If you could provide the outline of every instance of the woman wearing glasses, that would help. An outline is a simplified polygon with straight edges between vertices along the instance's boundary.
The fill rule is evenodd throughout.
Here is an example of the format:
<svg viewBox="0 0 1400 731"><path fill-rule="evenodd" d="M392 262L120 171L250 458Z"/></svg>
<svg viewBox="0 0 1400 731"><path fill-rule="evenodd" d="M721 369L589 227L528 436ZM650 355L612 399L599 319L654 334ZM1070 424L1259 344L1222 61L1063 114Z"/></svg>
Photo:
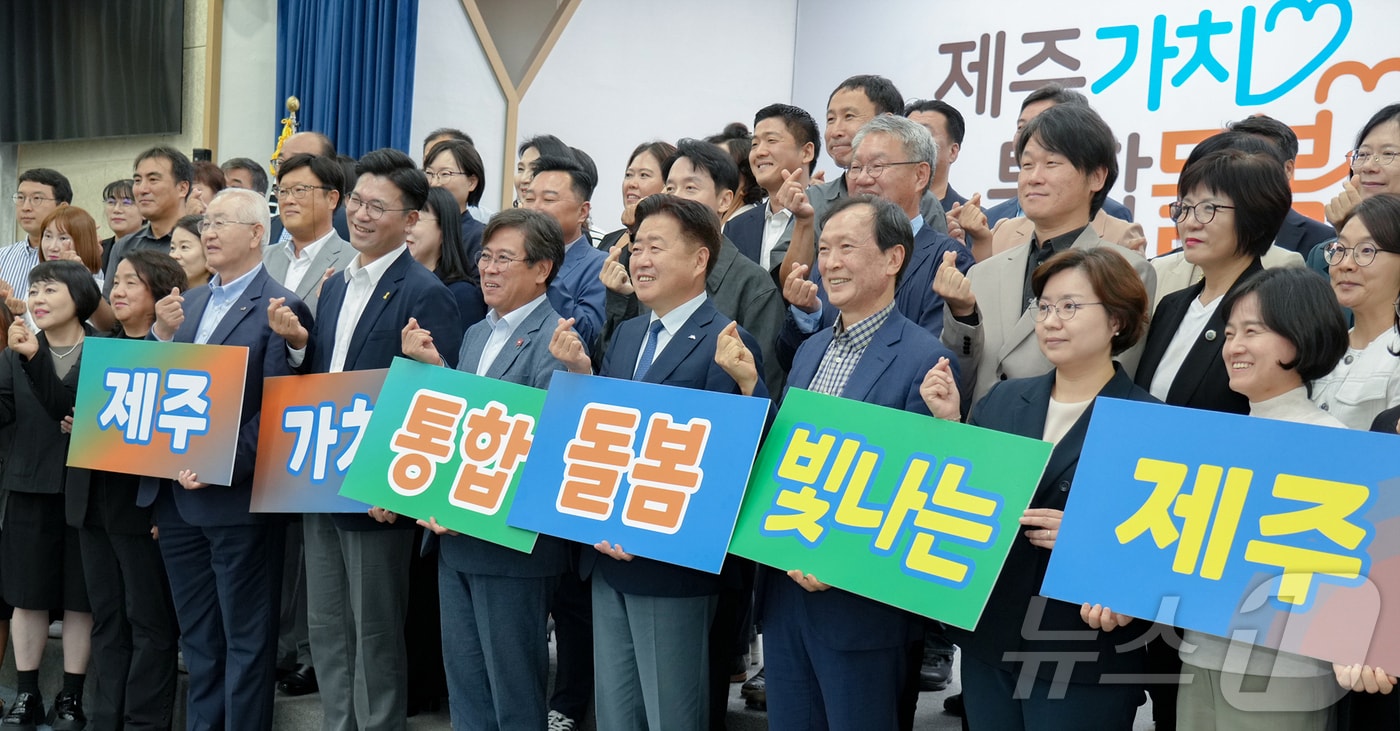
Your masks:
<svg viewBox="0 0 1400 731"><path fill-rule="evenodd" d="M1054 450L1029 506L1020 521L1025 530L1016 538L975 632L950 629L949 636L963 649L962 680L967 723L973 731L1054 728L1132 729L1143 686L1129 683L1100 682L1103 675L1129 676L1145 672L1145 654L1136 638L1150 626L1095 605L1076 606L1039 595L1097 396L1152 402L1152 396L1137 386L1113 357L1133 346L1147 329L1149 294L1125 257L1107 247L1072 249L1053 255L1032 274L1034 328L1041 351L1054 368L1046 375L998 382L972 410L967 423L1054 443ZM958 392L951 374L936 368L930 371L920 391L932 413L946 417L958 414ZM1045 632L1099 630L1080 640L1041 639L1022 631L1029 617ZM1094 657L1098 660L1073 662L1065 679L1063 663L1045 662L1034 668L1006 657L1030 657ZM1020 683L1033 678L1028 694ZM1059 724L1039 726L1049 719L1061 719Z"/></svg>
<svg viewBox="0 0 1400 731"><path fill-rule="evenodd" d="M469 327L485 317L486 309L475 268L469 267L464 257L460 233L461 227L457 201L449 191L442 187L432 187L417 221L412 228L406 241L410 253L417 262L436 274L452 293L459 309L463 325Z"/></svg>
<svg viewBox="0 0 1400 731"><path fill-rule="evenodd" d="M211 277L206 261L204 248L201 238L200 227L204 220L202 214L181 217L172 232L170 255L183 268L188 280L188 289L193 289L208 283Z"/></svg>
<svg viewBox="0 0 1400 731"><path fill-rule="evenodd" d="M468 214L468 208L479 204L484 192L484 166L479 154L471 143L459 140L446 140L432 146L424 162L424 171L432 187L445 189L451 194L457 205L463 259L471 270L480 252L484 225ZM474 322L484 316L484 309L482 315L469 322Z"/></svg>
<svg viewBox="0 0 1400 731"><path fill-rule="evenodd" d="M135 205L131 179L121 179L109 183L103 190L104 207L106 223L114 235L101 241L102 261L103 272L107 271L111 249L116 240L139 230L145 222Z"/></svg>
<svg viewBox="0 0 1400 731"><path fill-rule="evenodd" d="M1400 352L1400 316L1395 311L1400 298L1400 196L1383 192L1362 200L1341 223L1339 237L1324 248L1333 290L1340 305L1351 310L1355 323L1349 334L1348 350L1332 371L1313 384L1312 400L1352 429L1367 429L1382 410L1400 405L1400 362L1392 355Z"/></svg>
<svg viewBox="0 0 1400 731"><path fill-rule="evenodd" d="M1400 165L1396 162L1400 154L1400 103L1386 106L1375 114L1366 124L1356 138L1356 146L1348 155L1352 175L1344 185L1343 190L1325 207L1325 217L1338 232L1359 203L1372 196L1382 193L1400 194ZM1308 256L1308 265L1319 271L1327 272L1326 249L1333 242L1327 241L1317 245Z"/></svg>

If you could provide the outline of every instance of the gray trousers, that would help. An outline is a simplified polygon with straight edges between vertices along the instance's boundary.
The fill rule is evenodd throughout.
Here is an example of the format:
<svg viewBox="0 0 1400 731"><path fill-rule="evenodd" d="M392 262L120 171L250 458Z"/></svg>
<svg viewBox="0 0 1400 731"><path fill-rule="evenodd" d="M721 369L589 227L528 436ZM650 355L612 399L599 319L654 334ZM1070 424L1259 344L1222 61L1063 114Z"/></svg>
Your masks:
<svg viewBox="0 0 1400 731"><path fill-rule="evenodd" d="M599 571L592 574L596 714L598 728L613 731L706 731L709 727L708 633L717 606L717 596L683 597L660 597L625 594L612 589Z"/></svg>
<svg viewBox="0 0 1400 731"><path fill-rule="evenodd" d="M1182 679L1177 698L1177 728L1184 731L1326 731L1331 728L1335 700L1343 694L1333 677L1326 676L1311 678L1267 678L1205 669L1182 663ZM1297 710L1279 710L1290 707Z"/></svg>
<svg viewBox="0 0 1400 731"><path fill-rule="evenodd" d="M307 602L306 569L303 546L303 526L299 521L288 523L287 528L279 618L279 631L277 651L277 665L279 669L291 670L298 665L312 665L307 624Z"/></svg>
<svg viewBox="0 0 1400 731"><path fill-rule="evenodd" d="M303 517L308 595L308 632L320 691L324 731L400 731L406 728L407 698L407 666L404 628L408 594L408 565L413 545L413 530L347 531L337 528L329 515L309 514Z"/></svg>

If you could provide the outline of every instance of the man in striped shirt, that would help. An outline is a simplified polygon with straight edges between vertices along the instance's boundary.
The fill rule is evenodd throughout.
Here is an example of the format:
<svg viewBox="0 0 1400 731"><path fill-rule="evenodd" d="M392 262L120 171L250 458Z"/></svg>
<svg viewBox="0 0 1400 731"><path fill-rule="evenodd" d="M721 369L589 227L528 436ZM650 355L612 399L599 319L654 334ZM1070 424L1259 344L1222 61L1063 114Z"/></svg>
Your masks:
<svg viewBox="0 0 1400 731"><path fill-rule="evenodd" d="M19 176L18 191L13 197L18 222L26 234L26 238L0 249L0 292L12 292L11 296L22 299L27 291L29 270L40 262L39 250L42 234L42 224L46 217L59 207L70 204L73 196L72 188L67 178L57 171L45 168L34 168L26 171Z"/></svg>

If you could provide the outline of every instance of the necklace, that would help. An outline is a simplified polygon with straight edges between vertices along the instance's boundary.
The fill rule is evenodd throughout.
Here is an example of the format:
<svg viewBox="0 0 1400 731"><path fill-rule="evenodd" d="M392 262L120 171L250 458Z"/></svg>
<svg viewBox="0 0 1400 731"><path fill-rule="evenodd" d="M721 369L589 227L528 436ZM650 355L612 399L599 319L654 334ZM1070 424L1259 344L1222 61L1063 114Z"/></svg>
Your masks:
<svg viewBox="0 0 1400 731"><path fill-rule="evenodd" d="M65 352L61 353L51 347L51 352L56 359L62 359L68 357L78 348L83 344L83 339L80 339Z"/></svg>

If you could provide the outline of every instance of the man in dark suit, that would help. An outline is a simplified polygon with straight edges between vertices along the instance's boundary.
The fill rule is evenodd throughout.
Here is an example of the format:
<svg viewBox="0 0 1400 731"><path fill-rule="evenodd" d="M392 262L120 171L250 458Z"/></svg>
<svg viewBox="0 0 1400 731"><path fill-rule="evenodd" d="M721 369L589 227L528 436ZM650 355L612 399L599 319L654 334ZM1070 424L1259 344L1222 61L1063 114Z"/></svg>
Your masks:
<svg viewBox="0 0 1400 731"><path fill-rule="evenodd" d="M290 291L276 283L261 265L261 249L268 234L268 212L261 196L238 188L220 192L207 207L203 238L207 260L214 273L210 283L181 296L177 289L157 303L152 335L156 340L244 346L249 352L238 447L230 486L208 485L190 470L180 470L177 481L143 477L138 497L139 506L152 506L181 632L181 644L189 673L188 724L190 728L267 729L272 725L274 669L283 539L282 524L249 512L264 379L290 374L283 338L269 328L262 314L269 302L282 302L288 317L304 327L312 324L309 309Z"/></svg>
<svg viewBox="0 0 1400 731"><path fill-rule="evenodd" d="M342 274L329 279L322 290L316 325L308 330L276 302L267 311L272 328L287 339L289 362L300 372L324 373L387 368L400 353L401 330L412 319L432 334L448 365L455 365L463 330L451 294L435 275L411 259L404 242L427 196L428 180L406 154L389 148L367 153L357 164L358 181L346 207L352 226L351 244L357 252ZM403 632L408 596L408 565L413 543L412 523L375 507L370 515L306 514L304 522L308 583L309 631L326 728L403 729L407 711L406 652Z"/></svg>
<svg viewBox="0 0 1400 731"><path fill-rule="evenodd" d="M919 211L919 201L927 189L938 153L928 130L907 118L883 115L870 121L856 134L848 179L854 193L878 196L893 203L906 213L913 232L913 244L895 295L896 306L904 316L937 337L943 330L943 298L932 290L934 275L949 255L958 271L967 272L973 264L971 253L961 243L928 227ZM806 337L832 325L837 319L838 308L829 303L820 271L813 276L816 287L802 278L806 267L792 271L785 285L785 295L792 304L778 351L788 357Z"/></svg>
<svg viewBox="0 0 1400 731"><path fill-rule="evenodd" d="M758 183L768 193L763 202L728 222L724 228L724 233L746 257L770 272L781 263L793 237L793 214L780 204L777 193L791 177L805 187L821 150L821 141L815 121L809 113L799 107L778 103L761 108L755 116L753 144L749 154L750 166Z"/></svg>
<svg viewBox="0 0 1400 731"><path fill-rule="evenodd" d="M583 553L580 572L593 578L594 656L598 727L609 729L709 729L707 641L723 577L630 555L605 540ZM705 292L705 280L717 257L721 236L717 214L701 203L663 194L646 197L636 208L638 227L630 273L639 300L653 310L650 315L630 319L617 330L599 375L737 394L740 386L715 363L716 338L730 326L752 352L758 352L757 342L714 308ZM568 330L570 320L561 320L550 351L574 373L591 373L591 362L577 335ZM766 390L760 381L750 387L755 395L766 397Z"/></svg>
<svg viewBox="0 0 1400 731"><path fill-rule="evenodd" d="M422 524L440 537L438 573L442 612L442 634L452 719L471 719L500 729L544 729L549 722L547 688L549 663L546 625L550 599L570 560L563 540L541 535L529 554L443 529L432 519ZM563 367L548 351L552 333L559 318L545 294L564 257L564 237L555 220L534 210L510 209L495 216L485 229L481 270L483 293L490 308L485 319L467 330L457 362L458 370L546 390L555 371ZM435 366L444 363L431 335L412 320L401 333L404 355Z"/></svg>
<svg viewBox="0 0 1400 731"><path fill-rule="evenodd" d="M1226 125L1227 130L1249 134L1263 139L1275 145L1282 154L1286 174L1289 180L1293 180L1299 147L1297 135L1287 124L1266 115L1258 114ZM1290 208L1287 216L1274 241L1274 245L1306 255L1318 244L1335 238L1337 234L1331 226L1307 217Z"/></svg>
<svg viewBox="0 0 1400 731"><path fill-rule="evenodd" d="M955 378L953 354L930 333L905 317L896 305L897 282L906 272L913 237L909 213L889 201L866 194L839 200L829 211L820 242L819 263L823 280L828 282L830 303L839 313L832 326L805 340L797 352L788 386L928 415L919 388L931 369L942 368L950 380ZM844 728L893 729L898 725L900 692L909 686L908 653L911 640L919 639L917 618L893 607L832 588L798 569L785 575L767 568L760 579L770 729ZM745 388L756 380L746 357L728 357L740 348L727 346L716 358Z"/></svg>
<svg viewBox="0 0 1400 731"><path fill-rule="evenodd" d="M598 177L583 163L577 152L567 158L548 155L539 157L533 164L533 175L526 190L524 207L546 213L559 223L566 241L565 258L548 291L549 302L560 315L576 320L575 329L590 349L594 347L603 332L606 291L598 276L606 256L592 245L587 236L587 223L591 210L591 197Z"/></svg>
<svg viewBox="0 0 1400 731"><path fill-rule="evenodd" d="M929 193L938 201L943 212L949 211L954 205L967 203L967 199L954 190L949 181L951 164L957 160L966 129L964 117L956 108L941 100L912 101L904 110L904 116L928 129L937 146L938 158L930 184Z"/></svg>
<svg viewBox="0 0 1400 731"><path fill-rule="evenodd" d="M334 214L341 209L342 192L346 187L343 168L335 159L300 153L289 158L279 166L277 176L281 218L291 235L287 242L270 244L264 251L263 262L273 277L301 298L316 313L321 285L328 272L345 268L356 253L332 226Z"/></svg>

